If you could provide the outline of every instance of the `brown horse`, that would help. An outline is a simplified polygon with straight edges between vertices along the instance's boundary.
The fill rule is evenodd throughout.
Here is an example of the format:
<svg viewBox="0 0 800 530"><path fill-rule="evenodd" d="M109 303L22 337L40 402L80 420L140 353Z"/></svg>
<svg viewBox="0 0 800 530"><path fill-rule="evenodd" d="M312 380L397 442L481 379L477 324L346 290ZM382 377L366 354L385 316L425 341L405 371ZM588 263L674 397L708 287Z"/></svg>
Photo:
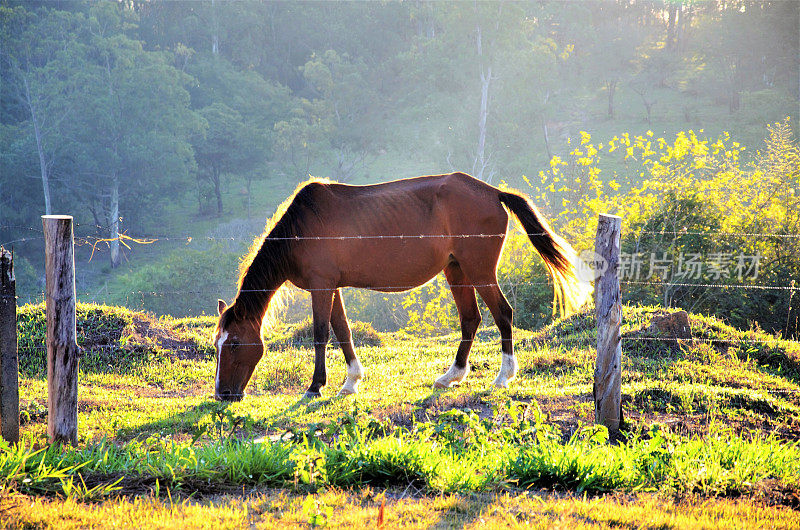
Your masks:
<svg viewBox="0 0 800 530"><path fill-rule="evenodd" d="M512 343L512 309L497 284L496 268L504 243L509 218L503 204L518 217L553 278L555 294L554 305L569 313L581 306L590 288L577 280L575 251L551 229L527 198L517 193L502 191L461 172L399 180L380 184L359 186L311 181L299 187L282 215L276 214L276 221L254 245L249 257L243 261L236 298L229 307L220 299L218 310L220 315L215 334L217 353L215 397L224 400L239 400L263 352L260 329L268 307L276 291L287 281L311 293L315 358L313 379L304 396L317 398L327 382L325 352L330 324L341 346L347 366L347 377L339 394L354 394L364 371L354 351L340 289L347 286L398 292L424 284L443 269L460 315L462 338L451 368L434 382L439 389L462 381L469 372L468 355L481 319L475 294L476 289L488 307L501 334L502 364L494 385L506 388L518 371Z"/></svg>

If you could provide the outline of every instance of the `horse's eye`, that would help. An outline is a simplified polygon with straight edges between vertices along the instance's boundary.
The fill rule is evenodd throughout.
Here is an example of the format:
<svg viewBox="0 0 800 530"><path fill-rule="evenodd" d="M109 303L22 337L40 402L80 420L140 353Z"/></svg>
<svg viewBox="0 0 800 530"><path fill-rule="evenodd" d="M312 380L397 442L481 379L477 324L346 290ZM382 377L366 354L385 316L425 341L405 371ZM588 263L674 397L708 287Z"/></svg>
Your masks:
<svg viewBox="0 0 800 530"><path fill-rule="evenodd" d="M238 342L232 341L230 344L230 348L232 352L235 352L238 348L240 344Z"/></svg>

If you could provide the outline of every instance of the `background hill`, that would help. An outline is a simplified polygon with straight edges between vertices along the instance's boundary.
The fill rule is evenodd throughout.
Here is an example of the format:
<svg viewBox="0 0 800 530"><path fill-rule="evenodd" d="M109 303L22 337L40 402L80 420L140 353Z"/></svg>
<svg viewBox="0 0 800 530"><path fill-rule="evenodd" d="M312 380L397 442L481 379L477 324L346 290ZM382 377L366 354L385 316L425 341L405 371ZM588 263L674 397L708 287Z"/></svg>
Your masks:
<svg viewBox="0 0 800 530"><path fill-rule="evenodd" d="M589 247L591 221L602 207L626 215L626 234L645 226L659 232L689 220L699 233L718 230L798 234L796 219L764 206L770 199L780 207L797 201L797 159L791 150L798 113L798 2L684 2L648 1L469 3L409 2L367 3L149 2L30 2L0 1L2 44L0 102L0 244L15 247L21 300L36 300L42 289L41 213L72 213L78 224L78 288L82 300L118 303L163 314L194 315L213 312L216 298L233 296L236 262L277 205L309 174L357 184L461 169L496 185L503 182L528 192L575 245ZM348 294L360 318L383 330L410 329L446 332L454 321L442 310L430 317L440 293L434 290L411 298ZM776 285L776 279L798 277L792 243L709 237L697 243L704 253L749 253L780 245L765 261L772 277L758 276L758 282ZM786 292L724 308L741 326L755 320L768 329L793 334L797 321ZM541 280L533 263L518 261L505 286L521 304L519 324L529 328L548 319L546 289L515 284ZM720 297L703 293L679 302L668 289L646 287L627 294L628 299L716 310ZM766 174L760 195L734 205L725 201L738 190L728 176L730 165L756 182ZM694 141L690 159L703 166L645 165L648 149L675 156L685 144ZM660 212L619 211L641 189L664 202ZM681 194L653 186L652 180L673 181L683 177ZM634 238L645 259L666 247ZM704 159L703 141L712 156L721 137L725 146L716 166ZM782 122L783 137L769 145L767 125ZM758 213L757 222L731 222L741 211ZM677 268L681 249L697 253L683 238L672 258ZM644 138L634 154L623 138ZM579 156L585 135L590 134L591 149ZM301 301L288 319L305 317ZM726 191L710 194L711 183Z"/></svg>

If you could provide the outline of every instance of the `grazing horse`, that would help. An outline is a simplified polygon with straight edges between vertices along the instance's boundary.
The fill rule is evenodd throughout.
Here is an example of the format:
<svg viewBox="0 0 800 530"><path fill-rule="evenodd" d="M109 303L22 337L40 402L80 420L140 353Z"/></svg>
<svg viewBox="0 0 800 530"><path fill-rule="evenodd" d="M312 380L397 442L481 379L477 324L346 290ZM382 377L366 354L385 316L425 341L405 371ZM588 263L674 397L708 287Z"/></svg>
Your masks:
<svg viewBox="0 0 800 530"><path fill-rule="evenodd" d="M260 329L269 305L277 290L287 281L311 293L315 358L313 379L304 396L318 397L327 380L325 352L331 326L343 352L348 372L340 394L354 394L365 371L355 354L340 288L348 286L387 292L402 291L424 284L444 269L460 318L462 339L451 367L434 382L439 389L462 381L469 372L468 355L481 319L475 294L477 290L489 309L501 334L502 363L493 385L506 388L518 371L512 343L512 309L497 284L496 268L503 247L508 223L506 207L517 216L554 280L554 304L567 314L581 306L589 291L588 285L580 283L576 275L576 256L569 244L556 234L524 195L498 189L461 172L398 180L380 184L360 186L314 181L300 185L282 215L276 213L274 225L266 229L242 264L236 298L229 307L221 299L218 304L219 319L214 338L217 354L215 397L221 400L240 400L263 351Z"/></svg>

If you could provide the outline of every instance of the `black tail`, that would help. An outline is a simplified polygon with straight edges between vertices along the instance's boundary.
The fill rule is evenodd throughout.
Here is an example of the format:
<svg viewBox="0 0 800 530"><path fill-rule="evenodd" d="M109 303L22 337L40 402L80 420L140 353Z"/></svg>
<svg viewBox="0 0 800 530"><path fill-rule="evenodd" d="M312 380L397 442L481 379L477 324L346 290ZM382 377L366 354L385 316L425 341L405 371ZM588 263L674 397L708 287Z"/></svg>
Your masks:
<svg viewBox="0 0 800 530"><path fill-rule="evenodd" d="M578 258L573 248L562 238L555 234L533 204L523 195L515 193L500 191L499 200L518 218L551 275L554 283L554 301L553 312L560 308L562 315L566 316L575 312L582 306L591 291L590 285L578 279L576 266Z"/></svg>

